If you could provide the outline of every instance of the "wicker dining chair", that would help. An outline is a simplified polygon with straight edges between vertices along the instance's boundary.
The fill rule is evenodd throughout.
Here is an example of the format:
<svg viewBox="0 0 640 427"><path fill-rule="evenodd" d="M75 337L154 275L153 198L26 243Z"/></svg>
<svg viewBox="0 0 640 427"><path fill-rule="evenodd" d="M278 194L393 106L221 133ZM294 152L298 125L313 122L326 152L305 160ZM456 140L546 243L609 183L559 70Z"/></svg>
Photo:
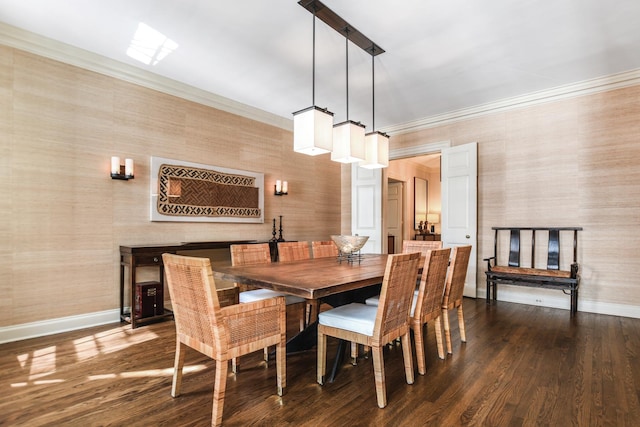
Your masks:
<svg viewBox="0 0 640 427"><path fill-rule="evenodd" d="M441 318L442 314L442 302L451 249L447 248L427 251L419 287L414 293L414 299L411 312L410 325L414 333L418 371L420 375L426 375L426 366L424 346L424 325L434 320L437 349L440 359L444 359Z"/></svg>
<svg viewBox="0 0 640 427"><path fill-rule="evenodd" d="M437 249L442 249L443 241L427 241L407 240L403 240L403 247L402 252L405 253L416 252L420 252L425 256L427 251Z"/></svg>
<svg viewBox="0 0 640 427"><path fill-rule="evenodd" d="M420 258L418 253L389 255L382 285L379 307L356 303L340 306L323 312L319 314L318 331L317 381L322 386L326 372L326 355L327 335L371 347L378 407L383 408L387 405L383 351L385 344L399 337L402 341L406 382L413 385L414 380L413 363L408 320Z"/></svg>
<svg viewBox="0 0 640 427"><path fill-rule="evenodd" d="M403 240L403 248L402 253L410 253L417 252L421 253L421 261L420 265L424 264L425 259L425 255L431 250L436 249L442 249L442 241L423 241L407 240ZM377 306L379 302L379 295L368 298L365 304ZM417 279L417 285L419 285L420 273Z"/></svg>
<svg viewBox="0 0 640 427"><path fill-rule="evenodd" d="M230 359L259 350L272 345L276 345L276 375L278 395L282 395L286 386L286 318L284 297L261 300L250 303L220 307L209 259L182 256L164 253L163 262L175 320L176 332L176 347L171 396L179 397L185 357L185 345L194 349L215 360L215 374L211 426L221 426L223 412L228 365Z"/></svg>
<svg viewBox="0 0 640 427"><path fill-rule="evenodd" d="M306 299L271 290L248 286L243 284L235 284L240 289L239 298L239 303L247 303L279 296L284 296L288 312L297 316L299 320L300 330L304 329L306 316ZM268 242L260 244L239 244L231 245L230 249L232 266L241 266L271 263L271 256ZM238 360L234 358L232 361L232 370L235 374L239 368ZM268 362L269 350L265 346L264 353L264 360Z"/></svg>
<svg viewBox="0 0 640 427"><path fill-rule="evenodd" d="M307 241L297 241L293 242L278 242L278 262L286 262L293 261L310 259L309 244Z"/></svg>
<svg viewBox="0 0 640 427"><path fill-rule="evenodd" d="M279 262L286 262L310 259L309 244L307 241L297 241L293 242L278 242L278 258ZM318 301L306 300L304 319L304 321L301 325L301 329L312 322L312 316L317 316L317 312L319 305Z"/></svg>
<svg viewBox="0 0 640 427"><path fill-rule="evenodd" d="M312 241L311 244L313 258L336 257L339 255L339 251L337 247L334 242L330 240L331 241Z"/></svg>
<svg viewBox="0 0 640 427"><path fill-rule="evenodd" d="M447 351L450 355L452 351L449 316L448 311L457 307L457 313L460 337L462 342L466 342L466 336L462 304L463 302L463 294L469 260L472 247L470 245L454 247L449 270L442 303L445 338L447 347Z"/></svg>

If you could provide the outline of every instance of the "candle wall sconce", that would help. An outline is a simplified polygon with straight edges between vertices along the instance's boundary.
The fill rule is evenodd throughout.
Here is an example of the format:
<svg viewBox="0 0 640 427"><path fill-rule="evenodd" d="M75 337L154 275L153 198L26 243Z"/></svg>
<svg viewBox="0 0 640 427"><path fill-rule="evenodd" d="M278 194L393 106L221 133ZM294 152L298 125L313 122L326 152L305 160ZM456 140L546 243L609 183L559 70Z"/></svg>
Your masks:
<svg viewBox="0 0 640 427"><path fill-rule="evenodd" d="M276 180L276 183L274 187L274 195L278 196L287 195L288 193L288 182L286 181Z"/></svg>
<svg viewBox="0 0 640 427"><path fill-rule="evenodd" d="M120 157L114 156L111 159L111 179L128 180L134 178L134 164L133 159L125 159L125 163L123 164L120 163Z"/></svg>

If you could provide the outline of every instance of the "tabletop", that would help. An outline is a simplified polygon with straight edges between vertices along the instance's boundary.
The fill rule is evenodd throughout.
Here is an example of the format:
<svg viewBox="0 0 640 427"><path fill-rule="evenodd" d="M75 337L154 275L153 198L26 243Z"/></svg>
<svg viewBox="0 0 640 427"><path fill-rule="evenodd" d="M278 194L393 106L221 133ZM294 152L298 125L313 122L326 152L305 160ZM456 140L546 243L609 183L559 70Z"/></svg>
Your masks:
<svg viewBox="0 0 640 427"><path fill-rule="evenodd" d="M319 258L306 260L245 266L216 266L213 273L215 279L235 282L278 291L308 299L316 299L343 292L364 287L382 282L386 266L387 254L363 254L360 261L356 260L352 263L345 261L339 262L336 257Z"/></svg>

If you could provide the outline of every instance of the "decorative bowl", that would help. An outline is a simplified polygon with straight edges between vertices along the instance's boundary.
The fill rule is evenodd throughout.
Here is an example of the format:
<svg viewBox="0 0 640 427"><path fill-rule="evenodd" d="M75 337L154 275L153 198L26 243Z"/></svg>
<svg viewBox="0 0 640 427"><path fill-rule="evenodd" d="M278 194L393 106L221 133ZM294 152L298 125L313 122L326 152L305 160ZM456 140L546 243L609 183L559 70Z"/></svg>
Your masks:
<svg viewBox="0 0 640 427"><path fill-rule="evenodd" d="M330 235L331 238L338 248L341 254L352 254L359 251L366 243L370 236L362 236L354 235L356 236L344 235Z"/></svg>

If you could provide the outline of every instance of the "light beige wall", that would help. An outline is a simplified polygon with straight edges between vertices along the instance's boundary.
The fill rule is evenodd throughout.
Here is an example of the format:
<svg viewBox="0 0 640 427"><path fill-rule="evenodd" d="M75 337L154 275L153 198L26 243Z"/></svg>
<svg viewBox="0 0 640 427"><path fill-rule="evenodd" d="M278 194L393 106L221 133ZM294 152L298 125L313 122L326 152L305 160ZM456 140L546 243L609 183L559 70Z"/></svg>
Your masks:
<svg viewBox="0 0 640 427"><path fill-rule="evenodd" d="M620 309L617 314L639 315L640 291L637 270L637 251L640 241L640 86L625 88L499 113L391 137L391 144L394 149L449 140L453 146L478 141L478 271L479 289L484 290L484 258L493 254L492 226L583 226L579 242L579 259L582 270L580 294L580 310L606 312Z"/></svg>
<svg viewBox="0 0 640 427"><path fill-rule="evenodd" d="M0 235L0 327L114 309L119 306L119 246L124 245L241 239L269 240L273 218L283 214L284 238L292 240L325 239L341 230L340 166L326 156L312 157L292 152L292 134L288 131L18 50L0 45ZM149 221L150 203L149 164L151 155L265 173L265 224L196 223L162 223ZM127 182L109 178L109 162L112 155L132 158L136 161L135 179ZM276 178L289 181L289 196L273 197L272 190Z"/></svg>

